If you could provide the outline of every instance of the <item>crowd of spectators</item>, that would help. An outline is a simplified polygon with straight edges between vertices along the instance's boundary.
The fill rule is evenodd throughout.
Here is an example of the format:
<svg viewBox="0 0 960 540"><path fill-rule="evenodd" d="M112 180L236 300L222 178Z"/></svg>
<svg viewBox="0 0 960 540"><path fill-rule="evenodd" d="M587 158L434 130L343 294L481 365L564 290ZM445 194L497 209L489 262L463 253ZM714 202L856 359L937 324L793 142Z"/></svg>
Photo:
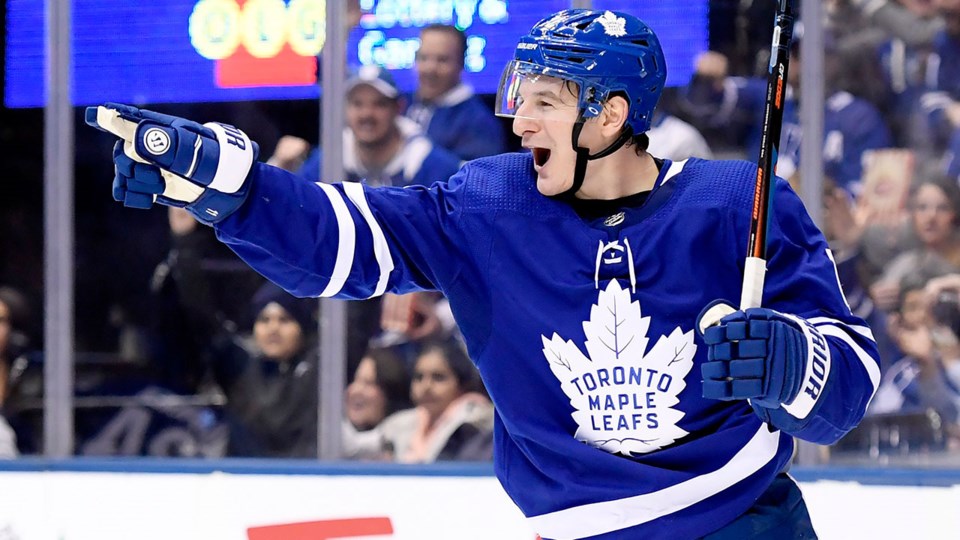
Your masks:
<svg viewBox="0 0 960 540"><path fill-rule="evenodd" d="M880 388L868 413L886 419L898 414L937 418L945 450L960 449L960 107L960 0L829 0L824 2L826 49L823 157L823 223L851 309L869 322L882 352ZM314 457L316 450L317 398L317 301L296 299L252 272L184 212L174 209L164 216L152 211L116 230L142 227L139 258L129 256L132 239L112 239L96 249L80 243L78 272L95 278L78 277L78 349L108 353L114 363L138 366L151 386L179 396L204 396L199 406L211 411L204 430L225 429L224 456ZM405 462L490 459L493 412L473 365L468 361L447 303L440 293L411 293L349 303L343 453L345 458ZM467 38L453 26L434 25L423 28L415 69L419 83L413 94L403 95L388 71L371 65L350 71L346 87L343 144L344 180L399 187L446 179L466 160L519 148L506 123L492 114L492 96L477 95L462 77ZM769 38L772 2L712 2L714 9L736 23L713 35L710 50L696 59L696 72L687 85L667 89L650 132L650 152L660 158L755 158L760 140ZM37 317L27 322L27 297L6 286L0 289L0 458L38 449L37 430L18 430L9 396L41 397L18 386L28 373ZM315 102L293 112L288 104L230 111L270 152L260 158L317 181L323 156L315 134L289 121L290 116L315 119ZM797 184L801 150L800 89L802 28L794 42L777 174ZM79 234L95 235L101 226L114 234L108 187L98 186L99 225L87 227L88 211L78 218ZM39 292L31 276L11 280L21 269L7 264L1 277L35 294ZM79 181L109 177L93 163L78 161ZM29 217L10 212L3 226L9 231ZM83 272L100 263L117 281L104 280L105 272ZM79 154L102 142L78 140ZM143 384L119 394L142 397ZM93 453L109 451L98 445L77 445ZM89 426L91 439L105 427L94 422ZM83 391L103 391L93 382Z"/></svg>

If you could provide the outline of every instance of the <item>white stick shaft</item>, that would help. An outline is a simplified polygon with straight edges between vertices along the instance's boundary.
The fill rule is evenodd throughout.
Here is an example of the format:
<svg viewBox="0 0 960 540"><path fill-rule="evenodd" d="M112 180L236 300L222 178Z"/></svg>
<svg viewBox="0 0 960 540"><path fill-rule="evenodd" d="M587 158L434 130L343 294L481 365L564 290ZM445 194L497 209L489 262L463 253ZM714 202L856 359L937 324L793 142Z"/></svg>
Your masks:
<svg viewBox="0 0 960 540"><path fill-rule="evenodd" d="M766 260L755 257L747 257L745 263L744 275L740 305L740 310L761 306L766 269Z"/></svg>

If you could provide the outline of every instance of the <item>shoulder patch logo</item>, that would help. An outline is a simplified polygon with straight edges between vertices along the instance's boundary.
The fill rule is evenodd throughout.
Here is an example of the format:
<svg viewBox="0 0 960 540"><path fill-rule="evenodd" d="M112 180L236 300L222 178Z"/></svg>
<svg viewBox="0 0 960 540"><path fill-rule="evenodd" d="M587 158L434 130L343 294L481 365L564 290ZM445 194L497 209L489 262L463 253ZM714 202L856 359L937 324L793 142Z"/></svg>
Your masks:
<svg viewBox="0 0 960 540"><path fill-rule="evenodd" d="M603 27L607 35L615 37L620 37L626 35L625 24L626 22L624 18L616 16L612 11L607 11L602 15L596 19Z"/></svg>
<svg viewBox="0 0 960 540"><path fill-rule="evenodd" d="M622 288L616 280L611 280L606 289L599 292L598 301L591 309L590 318L582 324L587 338L584 344L588 354L584 355L575 343L554 333L550 339L542 336L543 354L575 410L572 415L579 427L575 435L578 440L610 452L628 456L652 452L671 444L689 433L676 426L685 413L673 408L679 401L678 395L686 386L685 377L692 368L696 347L692 330L684 332L678 327L667 336L661 336L655 345L647 352L650 317L642 317L639 302L632 300L629 290Z"/></svg>

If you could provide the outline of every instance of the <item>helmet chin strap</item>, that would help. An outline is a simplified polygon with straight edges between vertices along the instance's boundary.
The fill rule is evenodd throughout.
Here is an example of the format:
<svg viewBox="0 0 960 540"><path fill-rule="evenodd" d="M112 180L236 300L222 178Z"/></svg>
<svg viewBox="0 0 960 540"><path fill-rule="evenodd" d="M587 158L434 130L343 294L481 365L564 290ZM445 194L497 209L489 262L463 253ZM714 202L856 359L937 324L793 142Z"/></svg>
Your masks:
<svg viewBox="0 0 960 540"><path fill-rule="evenodd" d="M583 117L583 113L581 110L580 117L572 130L572 146L576 153L576 159L573 183L570 189L558 195L561 198L572 198L581 188L585 178L585 174L588 161L598 159L611 154L619 149L630 139L633 134L633 130L629 125L625 126L618 138L606 148L595 154L591 155L589 149L579 146L579 138L584 124Z"/></svg>

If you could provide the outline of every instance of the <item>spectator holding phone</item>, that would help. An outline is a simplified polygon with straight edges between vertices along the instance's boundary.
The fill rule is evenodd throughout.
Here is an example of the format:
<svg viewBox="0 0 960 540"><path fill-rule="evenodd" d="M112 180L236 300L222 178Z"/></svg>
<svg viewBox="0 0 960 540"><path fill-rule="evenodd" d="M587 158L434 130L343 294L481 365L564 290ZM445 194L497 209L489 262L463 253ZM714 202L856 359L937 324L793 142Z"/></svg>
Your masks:
<svg viewBox="0 0 960 540"><path fill-rule="evenodd" d="M926 283L922 277L910 276L901 283L897 309L890 317L889 333L903 353L903 357L885 373L869 410L870 414L901 412L905 413L932 410L940 416L954 445L960 443L960 342L957 332L960 321L960 310L957 303L960 275L954 274L944 278L936 278Z"/></svg>

